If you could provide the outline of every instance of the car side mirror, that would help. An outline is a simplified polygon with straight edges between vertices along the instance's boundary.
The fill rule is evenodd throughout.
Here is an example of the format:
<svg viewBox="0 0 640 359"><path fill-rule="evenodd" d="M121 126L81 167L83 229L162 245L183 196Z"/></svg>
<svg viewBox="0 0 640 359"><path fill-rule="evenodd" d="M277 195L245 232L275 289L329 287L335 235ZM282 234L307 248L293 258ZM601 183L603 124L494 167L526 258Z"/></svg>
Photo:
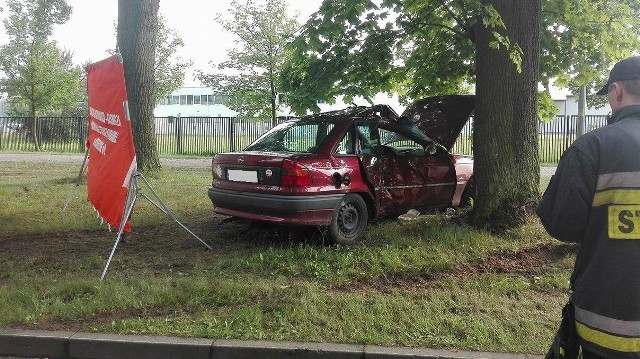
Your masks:
<svg viewBox="0 0 640 359"><path fill-rule="evenodd" d="M429 145L425 148L425 153L427 153L429 155L434 155L437 151L437 147L433 144Z"/></svg>

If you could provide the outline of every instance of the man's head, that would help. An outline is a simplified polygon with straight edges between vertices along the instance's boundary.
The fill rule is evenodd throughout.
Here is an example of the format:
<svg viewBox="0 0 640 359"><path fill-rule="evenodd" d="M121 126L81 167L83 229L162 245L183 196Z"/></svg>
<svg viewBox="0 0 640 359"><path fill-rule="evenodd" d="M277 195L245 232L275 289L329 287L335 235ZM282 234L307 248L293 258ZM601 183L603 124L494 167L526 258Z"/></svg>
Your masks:
<svg viewBox="0 0 640 359"><path fill-rule="evenodd" d="M614 113L623 107L631 105L640 104L640 56L623 59L615 65L611 71L607 84L595 94L598 95L608 95L608 100Z"/></svg>

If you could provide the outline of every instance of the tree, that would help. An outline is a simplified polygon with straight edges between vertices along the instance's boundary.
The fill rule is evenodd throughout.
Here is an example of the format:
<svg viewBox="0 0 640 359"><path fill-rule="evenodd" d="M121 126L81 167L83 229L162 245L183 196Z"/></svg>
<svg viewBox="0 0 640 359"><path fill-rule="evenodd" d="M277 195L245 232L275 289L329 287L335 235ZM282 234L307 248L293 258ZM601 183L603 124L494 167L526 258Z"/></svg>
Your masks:
<svg viewBox="0 0 640 359"><path fill-rule="evenodd" d="M605 83L609 68L616 62L631 55L632 51L640 46L640 37L637 30L640 25L640 4L634 0L591 0L587 2L563 0L545 1L543 24L542 42L545 50L541 53L542 73L541 80L547 87L552 80L562 87L569 87L575 90L585 84L593 94Z"/></svg>
<svg viewBox="0 0 640 359"><path fill-rule="evenodd" d="M155 103L157 104L164 98L175 90L182 86L185 76L185 69L192 65L193 61L189 60L185 60L179 55L179 51L185 44L183 40L179 35L176 30L168 27L164 16L158 14L158 23L155 54L155 64L154 68L155 78ZM110 52L113 54L118 53L114 48Z"/></svg>
<svg viewBox="0 0 640 359"><path fill-rule="evenodd" d="M487 0L486 4L491 5L499 14L504 26L503 31L487 26L487 22L479 23L475 26L476 62L476 108L474 118L474 176L479 190L472 218L477 225L489 224L489 228L500 230L522 224L526 214L538 200L539 177L537 96L540 23L541 19L541 0ZM507 51L502 51L496 41L495 31L499 31L497 37L518 45L519 59L513 60Z"/></svg>
<svg viewBox="0 0 640 359"><path fill-rule="evenodd" d="M81 69L73 64L70 52L59 49L56 42L49 40L52 33L53 25L65 23L70 17L71 9L64 0L54 0L31 2L23 2L16 0L7 0L7 7L10 14L3 22L10 42L0 48L0 70L4 75L0 82L0 92L7 92L10 108L15 112L27 113L31 120L26 126L31 133L36 150L41 150L38 136L37 117L52 111L75 107L81 95Z"/></svg>
<svg viewBox="0 0 640 359"><path fill-rule="evenodd" d="M158 25L155 55L155 77L156 81L155 98L156 103L184 84L185 69L191 66L194 62L182 59L178 52L184 45L184 41L174 29L167 27L164 17L160 15L158 19Z"/></svg>
<svg viewBox="0 0 640 359"><path fill-rule="evenodd" d="M155 80L154 76L155 54L158 24L159 0L118 0L117 44L123 58L125 77L132 128L138 168L142 170L152 170L160 168L160 163L157 149L153 109L155 104Z"/></svg>
<svg viewBox="0 0 640 359"><path fill-rule="evenodd" d="M560 44L566 31L590 20L577 16L563 17L563 24L554 20L554 7L579 11L590 5L580 0L542 0L542 20L536 10L540 7L530 1L474 0L378 0L325 0L318 11L307 22L293 44L293 56L283 69L283 83L294 112L303 113L308 109L317 110L317 101L331 101L338 96L345 96L347 101L354 96L371 97L379 92L397 92L403 101L434 95L459 93L475 83L478 108L475 115L481 134L474 133L474 154L478 159L475 170L479 177L478 190L481 195L473 211L476 222L485 222L494 228L508 227L522 222L525 207L529 209L537 194L537 143L532 132L531 114L535 109L527 97L514 91L529 91L537 85L537 55L533 41L541 36L542 53L563 56L558 49L571 49L572 44ZM614 14L635 14L618 22L632 24L623 29L627 34L638 20L637 4L633 13L630 0L607 1L611 6L600 10L614 17L612 8L623 9ZM541 63L539 78L543 80L556 76L566 66L545 58ZM530 21L541 21L544 25L539 33L527 32L517 24L526 22L528 31L537 26ZM625 48L624 42L612 37L594 40L610 42L606 46ZM500 92L489 84L499 87L506 86L505 80L513 92ZM587 55L584 64L594 58L605 63L613 60ZM482 73L480 67L490 66L492 72ZM496 64L487 60L495 56ZM502 106L510 109L504 113ZM594 78L592 82L602 83Z"/></svg>
<svg viewBox="0 0 640 359"><path fill-rule="evenodd" d="M226 105L239 113L241 117L252 119L263 119L270 118L273 124L276 125L276 114L279 106L278 97L282 91L279 77L284 63L290 53L286 45L289 39L293 37L299 26L296 20L288 17L286 3L282 0L269 1L263 6L256 5L250 0L243 5L234 0L231 4L232 19L222 20L222 24L224 28L237 36L237 47L229 51L229 60L223 62L218 65L220 72L212 74L205 74L200 71L199 79L206 85L212 88L218 93L230 96L231 101Z"/></svg>

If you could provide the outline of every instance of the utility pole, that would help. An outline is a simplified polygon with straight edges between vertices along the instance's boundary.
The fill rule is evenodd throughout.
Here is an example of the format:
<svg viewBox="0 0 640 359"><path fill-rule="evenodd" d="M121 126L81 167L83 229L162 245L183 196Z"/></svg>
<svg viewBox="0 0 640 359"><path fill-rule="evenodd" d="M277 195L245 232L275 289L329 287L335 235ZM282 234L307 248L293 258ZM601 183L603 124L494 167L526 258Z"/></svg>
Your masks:
<svg viewBox="0 0 640 359"><path fill-rule="evenodd" d="M576 126L576 132L577 136L581 136L586 132L585 130L586 118L585 120L586 108L586 85L581 85L579 89L578 110L578 114Z"/></svg>

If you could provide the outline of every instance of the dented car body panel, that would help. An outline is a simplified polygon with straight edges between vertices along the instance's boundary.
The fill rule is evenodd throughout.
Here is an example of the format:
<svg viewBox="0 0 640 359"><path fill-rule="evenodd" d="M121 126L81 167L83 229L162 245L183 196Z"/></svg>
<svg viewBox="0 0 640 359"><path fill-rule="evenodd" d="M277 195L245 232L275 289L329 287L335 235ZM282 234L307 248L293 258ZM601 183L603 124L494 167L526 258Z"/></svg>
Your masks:
<svg viewBox="0 0 640 359"><path fill-rule="evenodd" d="M410 209L436 209L459 205L467 184L473 176L473 159L469 156L453 155L449 151L473 109L473 96L444 96L417 101L400 116L386 105L353 108L308 116L276 126L242 151L215 155L212 164L213 183L208 192L216 213L256 220L285 224L330 225L343 219L337 226L348 230L351 219L376 218L404 212ZM362 213L363 202L367 213ZM353 194L362 198L360 202Z"/></svg>

